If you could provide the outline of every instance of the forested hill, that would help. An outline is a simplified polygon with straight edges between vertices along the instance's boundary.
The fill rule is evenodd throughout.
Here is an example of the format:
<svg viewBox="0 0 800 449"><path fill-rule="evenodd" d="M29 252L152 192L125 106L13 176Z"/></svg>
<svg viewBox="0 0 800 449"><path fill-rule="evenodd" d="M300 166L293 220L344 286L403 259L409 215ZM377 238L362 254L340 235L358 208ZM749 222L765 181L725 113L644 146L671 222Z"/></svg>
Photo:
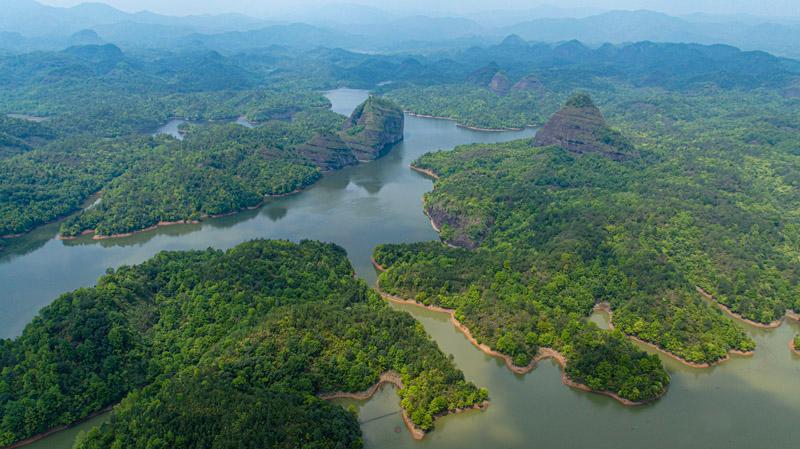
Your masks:
<svg viewBox="0 0 800 449"><path fill-rule="evenodd" d="M208 51L161 53L147 57L127 54L113 45L87 45L56 52L40 52L0 59L0 111L24 113L47 119L39 123L3 117L0 126L0 238L17 235L80 210L88 196L103 190L102 202L65 223L60 230L68 238L93 229L100 236L129 233L161 223L198 220L203 217L228 213L259 205L265 196L289 194L315 182L323 170L332 170L383 155L403 136L403 112L390 102L372 97L351 124L329 110L330 104L320 93L310 89L299 79L265 80L266 68ZM187 141L145 137L174 116L206 124L192 127ZM222 123L233 121L242 116L258 125L253 129Z"/></svg>
<svg viewBox="0 0 800 449"><path fill-rule="evenodd" d="M249 129L235 124L198 126L190 129L188 138L182 142L170 141L145 154L124 173L101 188L101 203L64 221L60 229L61 235L70 237L93 231L97 238L139 231L158 224L193 221L255 207L261 204L266 197L295 193L317 181L324 170L333 170L382 156L403 138L403 111L387 100L368 98L348 120L328 110L307 110L296 114L289 120L272 120Z"/></svg>
<svg viewBox="0 0 800 449"><path fill-rule="evenodd" d="M403 409L418 428L429 430L436 415L483 402L488 394L468 382L409 315L390 309L362 280L356 280L343 248L315 242L253 241L224 252L216 250L162 253L139 266L119 268L100 279L97 286L65 294L40 312L16 340L0 340L0 445L6 445L48 429L70 423L121 400L110 420L77 444L79 448L156 447L162 448L281 447L352 448L361 446L360 431L355 416L316 397L322 393L366 390L386 371L398 372L404 387L399 392Z"/></svg>
<svg viewBox="0 0 800 449"><path fill-rule="evenodd" d="M725 359L730 351L752 351L754 342L714 305L707 302L698 288L745 318L765 324L781 319L787 309L799 312L796 234L798 205L796 135L774 131L769 142L757 138L758 114L781 110L782 104L743 105L738 95L721 104L697 104L694 121L680 122L665 119L666 110L632 108L628 101L612 112L631 121L621 123L623 134L627 131L640 157L616 159L599 152L576 152L557 144L539 148L532 139L496 145L472 145L424 156L413 164L440 176L433 191L425 197L425 210L439 226L445 242L478 248L473 251L455 249L439 244L387 245L376 250L376 260L389 269L381 277L381 287L395 294L453 308L487 344L525 363L538 347L566 348L570 361L585 367L576 376L600 377L600 364L581 364L586 357L552 328L555 315L569 312L576 321L562 320L560 326L587 326L582 319L598 301L610 302L617 331L645 340L689 362L703 365ZM583 343L597 349L600 337L591 337ZM668 99L654 104L666 107ZM742 120L754 122L743 128Z"/></svg>

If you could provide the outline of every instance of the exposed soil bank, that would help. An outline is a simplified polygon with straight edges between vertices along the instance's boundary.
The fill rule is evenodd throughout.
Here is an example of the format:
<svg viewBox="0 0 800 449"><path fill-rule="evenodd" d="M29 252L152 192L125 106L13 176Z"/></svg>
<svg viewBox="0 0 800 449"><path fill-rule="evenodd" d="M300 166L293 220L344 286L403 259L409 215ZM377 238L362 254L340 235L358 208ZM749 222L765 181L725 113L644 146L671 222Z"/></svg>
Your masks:
<svg viewBox="0 0 800 449"><path fill-rule="evenodd" d="M405 113L411 116L422 118L441 120L456 122L456 126L466 129L483 132L498 132L517 131L521 131L526 128L506 127L508 128L485 128L474 126L466 125L458 122L458 120L451 117L441 116L436 116L416 113L408 110L404 110L404 114Z"/></svg>
<svg viewBox="0 0 800 449"><path fill-rule="evenodd" d="M431 170L427 169L423 169L412 164L408 166L413 170L426 175L436 180L440 178L436 173Z"/></svg>
<svg viewBox="0 0 800 449"><path fill-rule="evenodd" d="M381 374L378 382L366 390L361 392L340 392L328 393L319 395L320 398L325 400L344 399L365 400L369 399L385 384L391 384L400 389L404 388L401 377L396 371L388 371ZM423 439L426 434L426 432L411 421L405 409L401 409L401 415L406 426L414 439L419 440ZM447 411L438 414L433 418L438 418L453 413L457 413L468 410L481 410L488 407L488 401L484 401L483 403L461 409L457 409L453 412Z"/></svg>
<svg viewBox="0 0 800 449"><path fill-rule="evenodd" d="M561 353L549 348L540 348L538 353L527 366L519 366L514 364L511 357L496 351L488 346L477 341L468 328L456 319L454 310L435 306L428 306L413 300L404 299L384 292L377 288L383 298L389 301L401 304L408 304L420 307L436 312L447 313L450 317L451 323L466 336L469 342L486 354L503 360L508 368L516 374L525 374L533 370L538 362L551 357L561 366L562 376L562 383L568 386L585 391L605 395L613 398L622 404L628 406L642 405L651 401L637 402L626 399L613 392L595 390L586 385L574 381L567 376L565 369L567 360ZM376 264L377 269L383 268Z"/></svg>
<svg viewBox="0 0 800 449"><path fill-rule="evenodd" d="M695 288L704 298L714 304L729 316L736 319L753 326L766 329L773 329L779 327L783 321L783 317L780 318L767 324L758 322L748 319L733 311L727 306L719 302L709 293L700 287L699 286Z"/></svg>
<svg viewBox="0 0 800 449"><path fill-rule="evenodd" d="M707 363L699 363L689 361L665 349L650 342L645 341L635 336L626 334L627 337L641 344L656 350L665 355L689 367L702 369L709 368L722 363L730 359L730 354L741 356L752 356L755 352L749 351L729 350L726 356L713 362ZM602 302L594 305L594 310L609 314L609 329L614 330L613 317L613 311L609 302Z"/></svg>
<svg viewBox="0 0 800 449"><path fill-rule="evenodd" d="M93 235L92 240L103 240L130 237L140 233L152 231L164 227L186 224L200 224L204 219L215 218L219 218L236 214L248 210L252 210L260 208L265 204L266 200L252 206L220 214L208 215L204 215L198 220L161 221L154 225L146 228L125 233L107 235ZM276 198L280 198L290 196L302 192L302 189L298 189L285 194L268 195L265 199ZM57 238L61 240L75 240L80 236L71 236L67 237L59 234ZM82 231L81 236L95 234L95 230L90 229Z"/></svg>
<svg viewBox="0 0 800 449"><path fill-rule="evenodd" d="M0 236L0 239L12 239L22 237L41 227L62 221L76 213L91 207L100 197L101 191L99 191L94 193L84 200L80 209L59 216L49 221L36 225L29 230L21 233L4 235ZM63 238L63 240L70 240L74 238ZM62 239L60 235L57 238ZM84 233L88 233L85 230Z"/></svg>
<svg viewBox="0 0 800 449"><path fill-rule="evenodd" d="M1 449L13 449L26 446L50 436L56 433L66 430L99 416L109 412L113 409L114 405L111 405L95 412L77 421L70 424L57 427L46 431L23 440L21 440Z"/></svg>

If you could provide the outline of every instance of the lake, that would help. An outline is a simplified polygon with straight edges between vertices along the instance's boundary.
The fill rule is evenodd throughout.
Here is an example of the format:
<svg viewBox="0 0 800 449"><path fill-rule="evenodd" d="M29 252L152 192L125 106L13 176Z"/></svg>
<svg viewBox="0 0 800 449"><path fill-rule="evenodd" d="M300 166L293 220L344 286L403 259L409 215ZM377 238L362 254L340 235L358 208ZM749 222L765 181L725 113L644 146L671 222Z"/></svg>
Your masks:
<svg viewBox="0 0 800 449"><path fill-rule="evenodd" d="M489 409L448 416L436 421L436 429L420 441L414 441L404 427L399 413L399 399L389 385L369 401L356 402L367 448L397 449L402 448L589 448L666 448L685 447L710 448L797 447L797 431L800 420L800 358L792 354L787 343L800 327L790 322L775 330L747 329L759 345L754 357L733 359L712 369L693 369L661 356L673 379L668 393L658 402L642 407L628 408L609 398L562 386L558 365L546 360L528 375L515 375L500 361L478 351L452 325L446 315L407 305L392 305L415 316L446 353L451 354L468 379L489 390L491 402ZM433 240L438 238L422 211L422 195L432 188L432 180L407 168L409 163L426 152L472 142L494 142L533 136L534 130L498 133L474 131L456 127L455 122L406 116L405 140L380 160L326 174L318 183L298 195L271 200L260 209L189 225L172 226L126 238L97 241L85 238L65 242L55 239L58 224L47 225L20 239L10 241L0 258L0 337L16 337L37 311L63 292L90 285L109 267L142 262L161 250L228 248L253 238L314 239L334 242L346 248L358 275L372 283L377 278L369 260L374 247L381 243ZM348 115L368 95L364 91L341 89L327 93L335 111ZM72 428L29 447L67 449L78 430ZM604 316L597 314L591 318L602 325Z"/></svg>

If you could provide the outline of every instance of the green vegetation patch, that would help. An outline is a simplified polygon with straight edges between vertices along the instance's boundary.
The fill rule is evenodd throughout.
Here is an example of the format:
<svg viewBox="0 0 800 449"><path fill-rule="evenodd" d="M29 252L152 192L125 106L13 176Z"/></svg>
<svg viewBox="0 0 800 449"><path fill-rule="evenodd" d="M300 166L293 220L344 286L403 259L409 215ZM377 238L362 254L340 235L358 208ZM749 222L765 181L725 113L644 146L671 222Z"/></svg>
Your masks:
<svg viewBox="0 0 800 449"><path fill-rule="evenodd" d="M348 448L362 445L355 415L317 399L318 394L340 391L359 392L373 385L384 371L395 371L402 377L401 405L416 425L427 431L438 414L484 402L488 393L470 384L409 315L392 310L362 281L356 280L343 248L315 242L253 241L224 252L216 250L162 253L139 266L119 268L100 279L97 286L65 294L43 310L16 340L2 340L0 348L0 444L6 445L59 425L69 424L122 399L108 423L88 433L77 445L82 448L123 447L195 448L250 447L295 447Z"/></svg>

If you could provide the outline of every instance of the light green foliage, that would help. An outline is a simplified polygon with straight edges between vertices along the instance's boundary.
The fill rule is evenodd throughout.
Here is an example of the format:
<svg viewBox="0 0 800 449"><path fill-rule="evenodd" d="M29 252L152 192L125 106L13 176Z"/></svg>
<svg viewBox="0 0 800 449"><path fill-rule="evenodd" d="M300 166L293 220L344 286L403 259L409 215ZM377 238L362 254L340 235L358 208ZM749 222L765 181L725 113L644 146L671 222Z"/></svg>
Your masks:
<svg viewBox="0 0 800 449"><path fill-rule="evenodd" d="M405 388L400 392L403 406L419 427L430 429L434 413L477 404L486 399L486 392L471 385L409 315L391 309L362 281L354 279L344 250L334 245L314 242L253 241L224 252L215 250L163 253L137 267L123 267L102 278L96 287L65 294L41 312L17 340L0 340L0 444L6 445L58 425L69 423L123 399L112 420L85 436L78 448L121 447L220 448L239 444L275 447L358 447L360 438L355 416L315 398L320 393L364 390L376 382L381 372L392 370L400 373Z"/></svg>
<svg viewBox="0 0 800 449"><path fill-rule="evenodd" d="M564 100L558 95L523 91L512 91L508 96L499 96L484 87L465 84L446 84L448 85L416 86L389 90L385 95L407 109L419 114L453 118L463 125L481 128L499 129L510 128L521 128L542 125Z"/></svg>

